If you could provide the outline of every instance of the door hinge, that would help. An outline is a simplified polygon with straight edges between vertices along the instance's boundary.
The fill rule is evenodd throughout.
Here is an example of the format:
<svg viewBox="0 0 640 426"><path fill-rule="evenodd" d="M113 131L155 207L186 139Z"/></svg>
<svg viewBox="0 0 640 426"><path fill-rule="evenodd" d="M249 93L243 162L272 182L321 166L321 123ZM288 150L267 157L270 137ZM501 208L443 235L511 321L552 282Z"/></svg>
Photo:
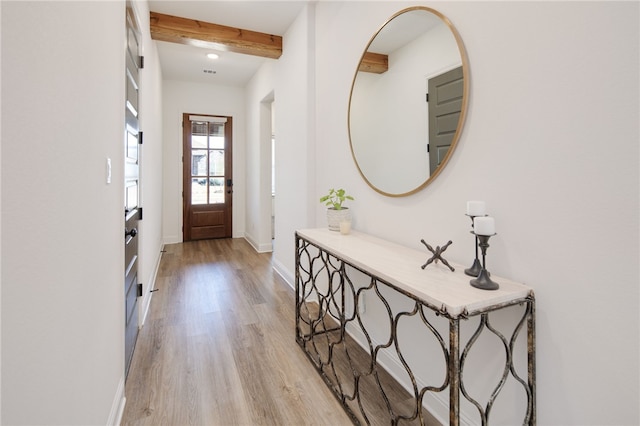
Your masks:
<svg viewBox="0 0 640 426"><path fill-rule="evenodd" d="M142 220L143 218L143 208L141 207L137 208L139 209L139 220Z"/></svg>
<svg viewBox="0 0 640 426"><path fill-rule="evenodd" d="M430 151L430 144L427 144L427 153L431 152Z"/></svg>
<svg viewBox="0 0 640 426"><path fill-rule="evenodd" d="M142 145L143 143L143 131L139 131L138 134L138 141L139 145Z"/></svg>
<svg viewBox="0 0 640 426"><path fill-rule="evenodd" d="M137 286L137 297L141 297L143 293L143 285L142 283L138 283Z"/></svg>
<svg viewBox="0 0 640 426"><path fill-rule="evenodd" d="M429 93L426 93L426 101L428 104L429 100Z"/></svg>
<svg viewBox="0 0 640 426"><path fill-rule="evenodd" d="M144 68L144 56L139 56L139 68L142 69Z"/></svg>

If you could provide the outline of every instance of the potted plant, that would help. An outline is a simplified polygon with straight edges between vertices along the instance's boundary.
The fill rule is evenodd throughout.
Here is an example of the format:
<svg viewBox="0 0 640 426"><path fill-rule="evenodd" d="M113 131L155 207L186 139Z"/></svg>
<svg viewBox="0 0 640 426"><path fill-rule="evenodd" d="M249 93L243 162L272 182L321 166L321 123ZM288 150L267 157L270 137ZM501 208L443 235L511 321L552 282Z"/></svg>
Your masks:
<svg viewBox="0 0 640 426"><path fill-rule="evenodd" d="M341 222L351 222L351 214L349 208L342 205L347 200L355 200L352 196L346 194L345 189L330 189L328 193L320 198L320 202L328 206L327 213L328 226L330 230L339 231Z"/></svg>

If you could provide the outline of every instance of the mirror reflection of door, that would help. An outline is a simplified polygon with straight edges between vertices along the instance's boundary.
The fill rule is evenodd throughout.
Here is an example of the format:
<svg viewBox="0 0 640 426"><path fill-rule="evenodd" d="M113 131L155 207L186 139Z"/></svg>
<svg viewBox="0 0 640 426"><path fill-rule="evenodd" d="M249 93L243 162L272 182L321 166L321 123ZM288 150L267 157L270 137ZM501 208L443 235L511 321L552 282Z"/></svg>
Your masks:
<svg viewBox="0 0 640 426"><path fill-rule="evenodd" d="M183 114L183 241L216 238L230 238L232 234L232 117Z"/></svg>
<svg viewBox="0 0 640 426"><path fill-rule="evenodd" d="M428 84L429 160L430 174L433 174L446 156L448 152L457 129L461 113L464 87L462 66L429 79Z"/></svg>

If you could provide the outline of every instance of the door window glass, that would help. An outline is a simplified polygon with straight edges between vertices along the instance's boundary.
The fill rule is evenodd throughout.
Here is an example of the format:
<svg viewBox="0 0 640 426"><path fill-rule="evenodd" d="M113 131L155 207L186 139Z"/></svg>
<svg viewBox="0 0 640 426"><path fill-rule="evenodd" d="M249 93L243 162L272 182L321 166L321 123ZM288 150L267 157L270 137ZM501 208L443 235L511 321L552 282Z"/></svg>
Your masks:
<svg viewBox="0 0 640 426"><path fill-rule="evenodd" d="M220 204L225 202L225 123L217 123L202 121L191 121L191 204Z"/></svg>

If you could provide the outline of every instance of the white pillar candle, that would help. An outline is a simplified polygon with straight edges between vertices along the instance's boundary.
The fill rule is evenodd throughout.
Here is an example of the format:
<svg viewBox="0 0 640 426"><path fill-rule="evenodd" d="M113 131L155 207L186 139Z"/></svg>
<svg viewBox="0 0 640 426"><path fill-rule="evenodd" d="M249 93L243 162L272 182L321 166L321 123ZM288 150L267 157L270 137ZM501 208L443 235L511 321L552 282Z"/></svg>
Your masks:
<svg viewBox="0 0 640 426"><path fill-rule="evenodd" d="M340 229L340 233L344 235L346 235L350 233L351 229L351 222L347 221L343 221L339 223Z"/></svg>
<svg viewBox="0 0 640 426"><path fill-rule="evenodd" d="M493 217L486 217L474 217L474 230L475 234L480 235L490 236L495 234L495 221Z"/></svg>
<svg viewBox="0 0 640 426"><path fill-rule="evenodd" d="M485 214L485 202L483 201L468 201L467 204L467 215L472 216L484 216Z"/></svg>

